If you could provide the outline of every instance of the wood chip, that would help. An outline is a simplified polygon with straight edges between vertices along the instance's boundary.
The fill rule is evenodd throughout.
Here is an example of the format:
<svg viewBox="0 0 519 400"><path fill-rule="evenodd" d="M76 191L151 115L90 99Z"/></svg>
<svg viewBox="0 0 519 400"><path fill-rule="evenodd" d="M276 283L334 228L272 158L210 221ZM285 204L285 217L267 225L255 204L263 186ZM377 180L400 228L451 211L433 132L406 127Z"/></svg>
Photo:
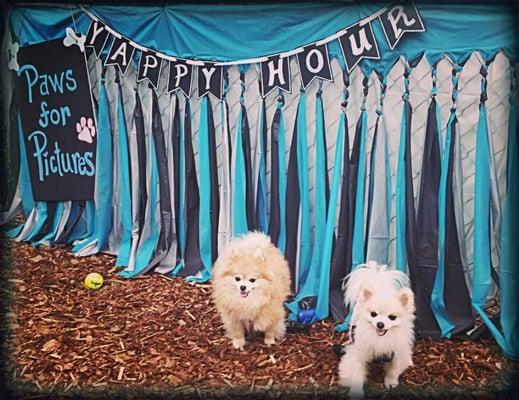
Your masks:
<svg viewBox="0 0 519 400"><path fill-rule="evenodd" d="M117 378L118 381L121 381L122 380L125 367L119 367L119 372Z"/></svg>
<svg viewBox="0 0 519 400"><path fill-rule="evenodd" d="M66 392L73 389L104 388L111 386L133 388L172 385L176 388L222 388L229 391L247 387L251 391L307 387L337 389L337 371L339 360L332 350L332 344L344 344L348 338L347 333L336 333L331 319L312 325L307 333L291 334L268 349L259 335L247 337L246 351L236 351L225 336L221 320L211 303L211 285L188 285L183 279L153 274L126 281L117 276L121 269L114 269L114 257L103 254L77 259L65 248L35 249L29 244L6 241L13 261L12 268L0 283L0 287L5 294L7 285L12 289L13 304L8 311L9 321L15 321L7 345L13 348L9 376L25 385L32 384L35 391L40 388L45 392L52 388ZM442 396L454 397L462 391L476 390L496 393L507 387L510 373L517 365L504 358L500 349L491 341L417 340L413 358L414 364L401 376L402 397L438 397L438 386L442 386ZM373 397L385 396L382 385L384 373L381 365L374 363L370 368L369 378ZM88 272L100 272L106 283L100 291L87 291L81 283ZM489 301L489 315L495 316L500 308Z"/></svg>

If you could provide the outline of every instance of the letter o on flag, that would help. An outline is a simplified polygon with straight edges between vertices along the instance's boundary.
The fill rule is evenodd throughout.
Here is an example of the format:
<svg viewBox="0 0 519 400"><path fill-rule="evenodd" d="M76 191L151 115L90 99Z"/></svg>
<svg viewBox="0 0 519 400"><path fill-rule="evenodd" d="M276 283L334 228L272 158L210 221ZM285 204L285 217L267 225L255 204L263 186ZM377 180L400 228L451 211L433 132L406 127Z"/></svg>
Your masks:
<svg viewBox="0 0 519 400"><path fill-rule="evenodd" d="M311 73L315 74L321 71L324 66L324 57L322 53L317 49L313 48L315 49L310 50L306 56L306 59L305 59L307 70ZM312 65L312 57L315 55L317 63L316 67Z"/></svg>

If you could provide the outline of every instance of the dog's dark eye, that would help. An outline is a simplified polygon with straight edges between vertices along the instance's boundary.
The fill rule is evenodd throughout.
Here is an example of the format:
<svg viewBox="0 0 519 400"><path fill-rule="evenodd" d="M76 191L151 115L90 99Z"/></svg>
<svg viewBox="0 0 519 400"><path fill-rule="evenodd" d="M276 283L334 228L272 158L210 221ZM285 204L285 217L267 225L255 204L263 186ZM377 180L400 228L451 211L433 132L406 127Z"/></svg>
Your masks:
<svg viewBox="0 0 519 400"><path fill-rule="evenodd" d="M236 276L235 279L236 281L240 281L242 279L238 276Z"/></svg>
<svg viewBox="0 0 519 400"><path fill-rule="evenodd" d="M373 318L377 316L377 313L372 311L370 314L372 318L373 316Z"/></svg>
<svg viewBox="0 0 519 400"><path fill-rule="evenodd" d="M394 315L390 315L387 317L391 320L395 320L397 317Z"/></svg>
<svg viewBox="0 0 519 400"><path fill-rule="evenodd" d="M255 278L251 278L248 280L252 283L253 283L257 280Z"/></svg>

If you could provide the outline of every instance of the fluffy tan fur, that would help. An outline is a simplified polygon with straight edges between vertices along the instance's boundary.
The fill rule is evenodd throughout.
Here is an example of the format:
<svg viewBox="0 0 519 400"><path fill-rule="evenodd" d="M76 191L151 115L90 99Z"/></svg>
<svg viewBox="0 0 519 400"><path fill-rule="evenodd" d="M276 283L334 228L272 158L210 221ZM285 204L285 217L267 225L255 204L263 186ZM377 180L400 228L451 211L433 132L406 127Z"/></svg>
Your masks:
<svg viewBox="0 0 519 400"><path fill-rule="evenodd" d="M235 348L243 349L245 342L245 331L259 331L265 333L265 343L269 346L284 337L285 331L285 312L283 303L290 292L290 274L288 264L283 255L271 242L269 237L261 233L251 232L242 237L232 240L223 250L216 261L213 270L213 298L216 308L220 315L227 335L231 340ZM240 288L247 288L243 292Z"/></svg>

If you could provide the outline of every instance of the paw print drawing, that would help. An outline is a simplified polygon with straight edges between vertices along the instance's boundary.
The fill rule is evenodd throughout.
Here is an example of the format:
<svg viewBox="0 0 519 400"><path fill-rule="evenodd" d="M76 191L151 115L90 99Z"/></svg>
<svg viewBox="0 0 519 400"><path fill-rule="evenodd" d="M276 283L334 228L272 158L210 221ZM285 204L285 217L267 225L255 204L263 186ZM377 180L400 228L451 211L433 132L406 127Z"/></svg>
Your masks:
<svg viewBox="0 0 519 400"><path fill-rule="evenodd" d="M93 143L93 137L95 136L96 132L93 122L92 118L81 117L80 122L76 123L76 130L78 134L78 140L83 141L89 143Z"/></svg>

